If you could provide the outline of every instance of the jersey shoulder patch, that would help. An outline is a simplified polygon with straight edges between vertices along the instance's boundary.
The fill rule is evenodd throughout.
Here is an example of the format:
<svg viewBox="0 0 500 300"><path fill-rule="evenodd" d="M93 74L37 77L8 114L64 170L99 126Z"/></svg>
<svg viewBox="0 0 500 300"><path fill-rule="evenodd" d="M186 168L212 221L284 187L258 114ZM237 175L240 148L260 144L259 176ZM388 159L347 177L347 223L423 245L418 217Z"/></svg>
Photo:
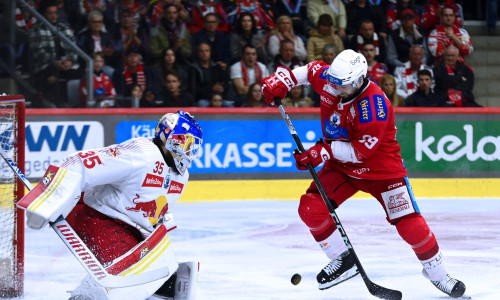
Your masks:
<svg viewBox="0 0 500 300"><path fill-rule="evenodd" d="M372 122L373 119L372 106L369 96L365 96L365 97L361 99L356 102L358 114L360 123L367 123Z"/></svg>
<svg viewBox="0 0 500 300"><path fill-rule="evenodd" d="M376 120L381 121L386 121L387 119L388 114L387 109L387 104L384 96L382 95L375 95L377 94L373 95L375 108L375 114Z"/></svg>
<svg viewBox="0 0 500 300"><path fill-rule="evenodd" d="M326 79L329 71L329 67L325 66L321 71L321 72L319 76L320 79Z"/></svg>

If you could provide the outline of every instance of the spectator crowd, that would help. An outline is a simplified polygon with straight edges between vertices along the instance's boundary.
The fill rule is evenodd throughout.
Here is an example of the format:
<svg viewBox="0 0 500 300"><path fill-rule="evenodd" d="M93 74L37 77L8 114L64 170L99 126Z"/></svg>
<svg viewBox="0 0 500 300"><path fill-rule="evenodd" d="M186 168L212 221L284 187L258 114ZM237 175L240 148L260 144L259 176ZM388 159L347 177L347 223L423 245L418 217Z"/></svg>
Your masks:
<svg viewBox="0 0 500 300"><path fill-rule="evenodd" d="M260 81L281 65L292 69L320 59L330 64L336 55L345 49L352 49L363 54L368 62L368 77L381 87L394 106L455 107L479 106L475 101L472 91L474 86L474 71L465 61L473 50L471 38L463 26L463 13L459 1L445 0L207 0L27 0L64 38L59 36L21 7L16 8L16 22L19 34L25 36L28 58L21 62L37 92L32 102L34 107L85 107L87 93L93 93L97 107L257 107L266 106L260 90ZM308 87L304 86L291 90L283 102L286 107L319 107L319 96ZM93 91L88 91L85 75L85 62L69 44L68 39L93 59Z"/></svg>

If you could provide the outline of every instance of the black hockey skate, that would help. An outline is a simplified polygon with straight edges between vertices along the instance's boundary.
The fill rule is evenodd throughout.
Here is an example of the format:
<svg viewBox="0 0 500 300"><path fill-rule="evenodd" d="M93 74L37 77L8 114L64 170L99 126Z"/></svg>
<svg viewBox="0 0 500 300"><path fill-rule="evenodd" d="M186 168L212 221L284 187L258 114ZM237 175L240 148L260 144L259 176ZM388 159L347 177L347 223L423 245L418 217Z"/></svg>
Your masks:
<svg viewBox="0 0 500 300"><path fill-rule="evenodd" d="M319 289L322 290L329 288L336 285L357 275L359 272L355 264L355 261L353 257L348 251L344 251L341 255L334 259L327 265L321 271L317 276L317 280L319 284Z"/></svg>
<svg viewBox="0 0 500 300"><path fill-rule="evenodd" d="M462 297L465 292L466 288L464 283L447 275L443 280L439 281L431 281L433 285L437 287L440 290L448 295L453 298L457 298Z"/></svg>

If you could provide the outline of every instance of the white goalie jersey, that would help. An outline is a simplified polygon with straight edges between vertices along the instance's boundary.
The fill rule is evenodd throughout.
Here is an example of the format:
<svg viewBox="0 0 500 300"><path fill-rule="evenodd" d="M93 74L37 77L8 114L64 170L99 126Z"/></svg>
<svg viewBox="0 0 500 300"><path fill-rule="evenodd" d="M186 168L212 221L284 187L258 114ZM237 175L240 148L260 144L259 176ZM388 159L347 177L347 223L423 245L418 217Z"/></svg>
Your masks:
<svg viewBox="0 0 500 300"><path fill-rule="evenodd" d="M83 194L83 200L85 204L102 213L112 218L118 219L143 231L152 232L156 223L166 214L170 206L176 203L184 191L189 175L187 169L181 176L167 165L158 147L149 138L135 138L121 143L102 148L75 153L63 161L61 167L82 175L78 186Z"/></svg>

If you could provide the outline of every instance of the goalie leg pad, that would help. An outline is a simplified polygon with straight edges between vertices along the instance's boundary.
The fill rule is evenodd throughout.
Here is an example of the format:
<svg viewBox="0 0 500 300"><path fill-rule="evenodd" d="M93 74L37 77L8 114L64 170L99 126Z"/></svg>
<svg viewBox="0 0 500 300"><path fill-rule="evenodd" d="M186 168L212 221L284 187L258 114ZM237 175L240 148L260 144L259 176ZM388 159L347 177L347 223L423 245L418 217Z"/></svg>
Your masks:
<svg viewBox="0 0 500 300"><path fill-rule="evenodd" d="M168 234L169 230L163 223L155 229L155 230L147 239L140 243L123 255L113 261L106 269L110 274L118 274L121 276L130 277L148 272L153 272L156 270L168 268L169 272L169 276L137 286L133 286L121 288L104 288L93 281L90 277L83 280L81 286L71 293L72 296L79 295L91 296L95 295L99 295L99 299L115 299L119 300L124 299L145 299L153 294L174 274L178 267L177 259L174 254ZM106 297L102 297L104 292Z"/></svg>
<svg viewBox="0 0 500 300"><path fill-rule="evenodd" d="M82 240L92 251L101 264L106 264L111 262L118 257L126 253L140 243L143 239L138 230L118 220L110 218L84 204L77 204L68 216L66 220Z"/></svg>
<svg viewBox="0 0 500 300"><path fill-rule="evenodd" d="M199 269L199 262L195 261L191 261L187 262L181 262L177 271L177 275L175 287L175 295L174 300L195 300L196 296L196 290L198 281Z"/></svg>
<svg viewBox="0 0 500 300"><path fill-rule="evenodd" d="M199 262L193 261L187 262L180 262L176 273L158 289L154 295L148 298L148 300L158 300L162 299L173 300L195 300L196 296L196 292L199 270Z"/></svg>

